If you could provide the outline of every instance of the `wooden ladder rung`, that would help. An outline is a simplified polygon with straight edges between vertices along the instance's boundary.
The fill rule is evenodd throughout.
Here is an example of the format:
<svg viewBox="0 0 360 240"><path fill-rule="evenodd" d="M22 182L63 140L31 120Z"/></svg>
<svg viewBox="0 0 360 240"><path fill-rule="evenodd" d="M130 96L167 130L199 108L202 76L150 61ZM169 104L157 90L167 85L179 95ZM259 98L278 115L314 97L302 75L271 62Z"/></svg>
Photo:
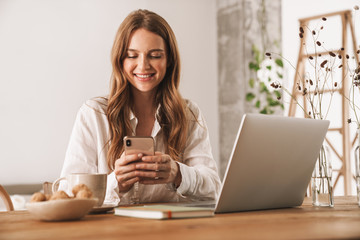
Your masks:
<svg viewBox="0 0 360 240"><path fill-rule="evenodd" d="M342 129L343 128L329 128L328 131L340 131L341 133Z"/></svg>
<svg viewBox="0 0 360 240"><path fill-rule="evenodd" d="M335 12L319 15L303 18L299 19L300 24L302 22L308 22L312 20L320 19L324 17L331 17L339 15L342 15L351 14L351 10L346 10L342 11Z"/></svg>
<svg viewBox="0 0 360 240"><path fill-rule="evenodd" d="M307 53L300 56L300 58L306 58L306 59L310 57L311 55L312 57L322 55L320 56L330 55L331 52L337 55L341 53L342 52L339 48L339 50L334 50L324 51L313 53Z"/></svg>

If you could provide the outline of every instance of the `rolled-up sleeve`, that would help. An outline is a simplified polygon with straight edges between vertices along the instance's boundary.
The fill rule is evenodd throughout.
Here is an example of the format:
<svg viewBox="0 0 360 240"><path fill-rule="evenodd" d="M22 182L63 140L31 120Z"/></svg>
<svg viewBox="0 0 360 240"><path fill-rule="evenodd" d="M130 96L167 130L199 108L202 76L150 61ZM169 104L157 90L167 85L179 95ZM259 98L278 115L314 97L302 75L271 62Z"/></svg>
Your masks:
<svg viewBox="0 0 360 240"><path fill-rule="evenodd" d="M181 195L188 197L194 200L202 200L217 199L220 189L221 184L216 163L213 157L207 126L205 121L199 109L195 104L190 102L189 107L192 111L191 115L193 116L190 121L188 131L189 133L185 149L183 155L183 159L182 163L179 163L180 169L182 176L182 181L177 190Z"/></svg>

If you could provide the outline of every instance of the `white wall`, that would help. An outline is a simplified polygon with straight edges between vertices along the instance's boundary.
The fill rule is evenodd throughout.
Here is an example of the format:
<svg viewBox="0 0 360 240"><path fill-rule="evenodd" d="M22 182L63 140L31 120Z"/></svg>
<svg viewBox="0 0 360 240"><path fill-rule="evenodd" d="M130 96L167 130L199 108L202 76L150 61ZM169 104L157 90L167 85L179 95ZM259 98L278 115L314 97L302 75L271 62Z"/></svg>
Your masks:
<svg viewBox="0 0 360 240"><path fill-rule="evenodd" d="M39 183L56 179L60 173L67 145L77 110L86 99L107 94L111 71L110 58L110 51L115 34L120 23L130 11L140 8L145 8L155 11L166 19L172 27L178 39L182 61L182 80L180 88L183 96L198 103L208 123L214 156L218 159L218 131L216 21L215 0L184 1L180 0L138 0L134 1L120 0L0 0L0 153L0 184L29 183Z"/></svg>

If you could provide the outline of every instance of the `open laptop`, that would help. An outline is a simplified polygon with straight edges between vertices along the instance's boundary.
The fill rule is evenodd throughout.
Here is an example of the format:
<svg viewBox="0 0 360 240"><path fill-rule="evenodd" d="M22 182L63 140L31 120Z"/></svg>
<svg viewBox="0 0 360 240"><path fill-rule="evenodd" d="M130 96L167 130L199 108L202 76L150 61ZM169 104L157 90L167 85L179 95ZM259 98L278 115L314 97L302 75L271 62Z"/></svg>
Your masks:
<svg viewBox="0 0 360 240"><path fill-rule="evenodd" d="M330 121L257 114L244 114L233 148L225 174L219 198L216 203L215 209L215 213L222 213L255 210L269 209L293 207L301 205L304 199L307 187L311 178L312 172L322 144L329 126Z"/></svg>

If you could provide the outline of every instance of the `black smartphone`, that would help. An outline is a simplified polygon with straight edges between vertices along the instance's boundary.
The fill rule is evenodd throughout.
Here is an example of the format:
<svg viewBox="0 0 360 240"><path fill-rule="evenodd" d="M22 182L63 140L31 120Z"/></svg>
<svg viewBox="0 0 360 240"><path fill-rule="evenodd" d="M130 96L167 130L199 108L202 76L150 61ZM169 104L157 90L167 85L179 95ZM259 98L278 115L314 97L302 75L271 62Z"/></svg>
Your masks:
<svg viewBox="0 0 360 240"><path fill-rule="evenodd" d="M154 139L151 137L130 136L125 136L123 140L124 141L125 155L136 154L142 153L145 156L151 156L155 155Z"/></svg>

